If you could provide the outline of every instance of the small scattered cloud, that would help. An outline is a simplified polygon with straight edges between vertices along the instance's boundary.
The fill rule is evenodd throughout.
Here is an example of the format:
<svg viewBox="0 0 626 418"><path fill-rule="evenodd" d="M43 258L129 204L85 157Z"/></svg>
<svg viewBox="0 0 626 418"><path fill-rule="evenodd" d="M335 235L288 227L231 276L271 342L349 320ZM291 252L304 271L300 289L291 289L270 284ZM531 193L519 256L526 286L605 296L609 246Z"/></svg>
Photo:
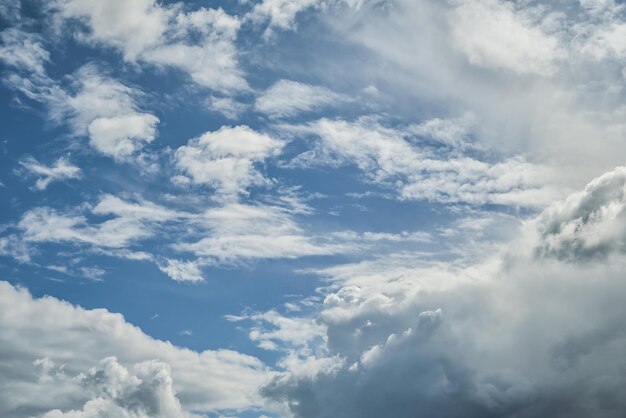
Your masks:
<svg viewBox="0 0 626 418"><path fill-rule="evenodd" d="M35 189L41 191L45 190L51 182L63 181L69 179L78 179L82 177L82 172L80 168L71 164L67 158L62 157L56 160L53 165L49 166L42 164L32 157L28 157L20 161L20 165L32 175L39 177L35 184Z"/></svg>

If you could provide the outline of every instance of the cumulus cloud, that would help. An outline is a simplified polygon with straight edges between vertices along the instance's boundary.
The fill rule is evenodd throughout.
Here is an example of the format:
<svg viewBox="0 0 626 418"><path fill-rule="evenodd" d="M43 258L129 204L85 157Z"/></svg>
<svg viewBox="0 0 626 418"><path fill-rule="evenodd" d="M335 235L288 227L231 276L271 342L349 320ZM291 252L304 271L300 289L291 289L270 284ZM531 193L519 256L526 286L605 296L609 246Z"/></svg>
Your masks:
<svg viewBox="0 0 626 418"><path fill-rule="evenodd" d="M326 106L347 100L344 97L324 87L314 86L289 80L280 80L270 87L261 95L256 100L255 105L255 109L272 117L291 117L303 112L308 112L321 109Z"/></svg>
<svg viewBox="0 0 626 418"><path fill-rule="evenodd" d="M80 168L71 164L66 158L62 157L56 160L52 166L45 166L32 157L29 157L19 162L31 174L39 177L34 185L37 190L45 190L51 182L62 181L68 179L76 179L82 176Z"/></svg>
<svg viewBox="0 0 626 418"><path fill-rule="evenodd" d="M84 417L101 416L156 417L191 416L187 411L215 412L222 409L237 409L261 405L257 389L269 376L266 367L255 358L227 350L197 352L177 347L169 343L153 339L125 321L121 315L112 313L104 309L86 310L51 297L34 300L26 290L16 288L5 282L0 282L0 305L3 313L0 317L1 367L3 371L0 381L0 414L17 418L38 416L53 417Z"/></svg>
<svg viewBox="0 0 626 418"><path fill-rule="evenodd" d="M85 418L105 416L111 416L132 418L167 417L193 418L199 416L183 410L174 390L169 364L158 361L147 361L133 365L130 369L120 364L115 357L108 357L100 361L99 366L91 368L77 377L80 386L88 393L93 393L94 397L86 402L81 410L71 410L66 412L56 409L43 414L40 418ZM50 368L54 368L54 363L46 358L48 373Z"/></svg>
<svg viewBox="0 0 626 418"><path fill-rule="evenodd" d="M537 221L541 237L536 252L542 256L554 256L574 261L585 261L591 258L604 258L615 252L626 252L626 167L619 167L613 171L605 174L588 184L584 190L571 196L567 199L545 211Z"/></svg>
<svg viewBox="0 0 626 418"><path fill-rule="evenodd" d="M6 81L10 86L26 95L30 99L43 103L47 107L49 118L56 124L68 123L73 136L88 136L92 146L98 151L117 160L124 161L137 154L145 144L152 142L156 135L156 129L159 119L152 114L140 111L137 103L142 94L138 89L129 87L103 73L93 64L86 64L69 77L72 85L66 89L45 74L35 77L22 77L16 74L11 74Z"/></svg>
<svg viewBox="0 0 626 418"><path fill-rule="evenodd" d="M58 0L53 5L63 19L76 19L84 23L87 30L80 33L83 40L91 44L102 44L119 49L123 54L125 60L132 62L138 61L153 65L173 67L185 72L199 85L220 91L246 90L248 87L238 63L236 47L234 43L240 24L237 18L229 15L221 9L209 9L203 8L187 13L183 12L181 4L161 5L153 0L109 1Z"/></svg>
<svg viewBox="0 0 626 418"><path fill-rule="evenodd" d="M175 155L176 166L191 179L193 183L209 185L224 195L242 194L248 186L268 184L268 181L255 166L270 157L277 155L283 147L284 143L265 134L259 133L246 126L231 127L225 126L214 132L208 132L197 138L190 140L188 144L177 149Z"/></svg>
<svg viewBox="0 0 626 418"><path fill-rule="evenodd" d="M186 282L197 282L204 281L204 278L200 269L198 262L177 260L175 259L165 259L165 261L158 264L159 269L175 281Z"/></svg>
<svg viewBox="0 0 626 418"><path fill-rule="evenodd" d="M526 224L509 247L467 265L424 262L413 257L375 260L323 270L329 282L325 299L311 318L326 329L324 338L309 341L300 362L315 352L306 364L317 365L304 374L287 361L280 364L285 371L262 391L269 399L283 403L286 410L298 417L371 416L499 417L572 416L619 417L626 408L620 390L626 379L622 352L626 347L626 335L619 325L626 316L626 312L619 301L624 290L622 272L626 262L621 242L611 239L606 241L614 250L612 258L578 257L579 246L563 245L560 250L569 257L538 257L534 249L547 239L539 227L551 220L565 225L579 216L590 219L590 228L579 228L581 234L593 238L594 218L606 213L609 223L616 218L605 210L623 199L623 167L592 181L585 191L549 208L534 221ZM575 263L558 261L570 257L579 261ZM577 237L560 237L575 244ZM283 359L292 357L288 347Z"/></svg>

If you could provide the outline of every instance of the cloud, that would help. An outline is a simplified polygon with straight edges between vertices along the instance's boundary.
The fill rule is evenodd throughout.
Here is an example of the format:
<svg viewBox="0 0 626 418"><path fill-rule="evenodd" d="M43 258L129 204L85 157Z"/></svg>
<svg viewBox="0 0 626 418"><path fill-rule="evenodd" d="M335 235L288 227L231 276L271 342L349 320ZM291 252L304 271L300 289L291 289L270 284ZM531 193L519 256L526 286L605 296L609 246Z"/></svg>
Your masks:
<svg viewBox="0 0 626 418"><path fill-rule="evenodd" d="M424 109L424 117L446 119L469 113L474 119L473 141L503 155L523 155L528 162L554 164L560 182L572 190L581 188L588 180L624 163L614 155L614 148L624 146L623 126L623 79L618 26L623 23L624 4L613 2L575 2L568 6L560 2L462 1L396 0L384 7L368 2L357 15L345 10L330 15L326 21L332 25L338 37L343 37L356 48L364 48L365 59L357 72L335 71L328 79L334 83L355 83L378 86L377 100L405 119L415 114L415 109ZM341 62L341 68L350 68L352 59L336 53L329 62Z"/></svg>
<svg viewBox="0 0 626 418"><path fill-rule="evenodd" d="M0 381L0 415L18 418L38 416L53 417L80 417L105 416L152 417L192 416L188 411L207 413L225 409L247 408L261 405L257 389L270 375L266 367L255 358L227 350L197 352L151 338L116 314L103 309L87 310L51 297L35 299L25 290L16 288L5 282L0 282L0 307L5 314L0 315L1 367L3 371Z"/></svg>
<svg viewBox="0 0 626 418"><path fill-rule="evenodd" d="M175 281L184 282L199 282L204 281L204 278L197 262L172 259L167 259L163 262L158 264L159 269Z"/></svg>
<svg viewBox="0 0 626 418"><path fill-rule="evenodd" d="M51 182L62 181L68 179L76 179L81 178L82 174L80 168L71 164L66 158L62 157L56 160L52 166L45 166L32 157L28 157L20 162L20 165L33 175L39 176L35 184L35 188L38 190L45 190Z"/></svg>
<svg viewBox="0 0 626 418"><path fill-rule="evenodd" d="M277 118L292 117L304 112L311 112L336 103L346 101L346 98L333 92L327 88L305 84L289 80L280 80L270 87L261 95L256 100L255 105L255 109L272 117Z"/></svg>
<svg viewBox="0 0 626 418"><path fill-rule="evenodd" d="M619 301L625 289L622 272L626 264L621 241L609 239L606 244L613 247L612 257L576 257L580 250L577 246L561 246L567 257L538 257L534 249L546 239L541 229L548 219L567 226L569 219L590 219L590 226L578 228L580 235L594 239L595 218L606 213L608 222L625 223L606 211L623 200L623 167L590 182L585 191L551 207L533 221L525 224L510 244L465 264L450 262L430 262L413 257L385 257L360 263L350 263L321 271L330 284L321 290L326 298L308 318L327 329L321 339L305 341L306 349L294 350L300 342L293 342L283 348L283 373L264 388L263 394L273 401L282 402L286 411L298 417L379 416L409 417L419 415L438 417L462 416L473 417L535 416L576 417L596 416L619 417L626 406L620 391L626 380L622 353L626 346L626 335L620 325L626 317L626 311ZM301 373L297 362L289 363L294 351L301 352L300 361L309 365L308 373ZM284 342L298 335L285 329Z"/></svg>
<svg viewBox="0 0 626 418"><path fill-rule="evenodd" d="M199 416L184 411L174 391L170 368L166 363L155 361L147 361L133 365L130 369L120 364L115 357L108 357L100 361L98 367L93 367L78 377L79 384L87 393L92 392L94 397L86 402L81 410L71 410L66 412L56 409L43 414L40 418L87 418L105 416L128 417L128 418L169 417L191 418ZM50 367L55 367L52 361L45 359L50 363Z"/></svg>
<svg viewBox="0 0 626 418"><path fill-rule="evenodd" d="M538 255L545 256L552 256L577 262L584 262L591 258L598 258L603 259L615 252L626 253L626 167L620 167L601 176L588 184L584 190L570 196L567 200L552 206L549 210L545 211L537 221L541 237L536 250Z"/></svg>
<svg viewBox="0 0 626 418"><path fill-rule="evenodd" d="M0 39L3 44L0 48L0 58L5 64L18 70L30 72L38 76L45 76L45 65L50 59L50 54L42 45L42 37L36 34L25 32L15 28L9 28L0 32Z"/></svg>
<svg viewBox="0 0 626 418"><path fill-rule="evenodd" d="M295 22L295 18L298 13L312 7L319 6L320 4L319 0L263 0L262 2L255 5L253 9L247 16L254 21L261 21L268 20L271 27L275 27L283 29L288 29L293 27Z"/></svg>
<svg viewBox="0 0 626 418"><path fill-rule="evenodd" d="M142 148L144 144L154 141L156 133L156 126L159 120L156 116L138 111L135 101L141 93L137 90L126 86L117 81L102 75L94 65L88 65L83 67L75 74L74 78L79 87L76 94L63 97L52 104L52 111L53 119L59 120L65 117L69 118L73 131L75 135L88 135L92 146L100 152L119 160L127 159Z"/></svg>
<svg viewBox="0 0 626 418"><path fill-rule="evenodd" d="M548 168L530 163L519 157L514 157L498 162L490 163L466 156L457 151L458 144L463 144L467 131L461 127L454 129L433 126L442 124L440 119L403 129L386 128L374 119L362 118L352 122L338 120L322 119L304 126L291 128L296 132L305 133L317 136L319 140L313 149L295 158L288 166L304 166L353 164L365 173L371 182L395 189L399 198L452 203L460 202L479 205L490 203L532 207L542 206L554 199L555 191L548 182L551 176ZM419 136L433 138L447 145L452 144L452 149L429 147L426 142L420 140ZM451 133L458 134L456 138L451 137Z"/></svg>
<svg viewBox="0 0 626 418"><path fill-rule="evenodd" d="M486 68L506 69L521 74L553 75L557 69L555 62L562 56L558 38L544 33L540 27L530 19L529 15L515 10L513 3L506 3L495 0L483 0L479 1L459 1L450 16L450 24L454 46L465 55L471 64Z"/></svg>
<svg viewBox="0 0 626 418"><path fill-rule="evenodd" d="M161 7L152 0L112 1L60 0L53 3L63 18L84 18L89 27L90 31L85 35L87 40L113 45L123 50L125 58L130 60L134 59L146 49L160 44L168 27L168 22L174 13L174 9Z"/></svg>
<svg viewBox="0 0 626 418"><path fill-rule="evenodd" d="M61 17L70 20L77 19L85 24L87 32L79 32L79 36L88 44L101 44L119 49L123 54L125 60L131 62L141 62L153 65L173 67L185 72L199 85L223 92L246 90L248 87L238 63L236 47L234 43L240 24L237 18L229 15L221 9L209 9L203 8L187 13L182 11L183 7L179 2L168 6L162 6L153 0L111 1L57 0L54 5Z"/></svg>
<svg viewBox="0 0 626 418"><path fill-rule="evenodd" d="M197 138L191 139L188 144L177 149L174 157L176 166L184 173L188 175L193 183L210 185L223 195L234 195L245 192L246 187L267 184L268 180L256 169L255 165L262 163L265 159L278 155L285 144L265 134L258 133L246 126L231 127L225 126L214 132L208 132Z"/></svg>
<svg viewBox="0 0 626 418"><path fill-rule="evenodd" d="M90 141L93 147L104 154L112 156L117 159L122 159L133 154L142 147L141 142L150 142L154 140L156 133L156 126L159 121L159 119L153 115L144 113L138 113L127 116L121 116L98 118L93 120L89 125L88 130L90 137Z"/></svg>
<svg viewBox="0 0 626 418"><path fill-rule="evenodd" d="M184 242L174 245L178 251L190 252L199 257L207 257L209 263L235 263L247 260L279 258L294 258L311 255L324 255L348 251L350 247L316 237L310 237L296 223L289 209L278 206L260 205L249 205L237 203L228 203L223 206L206 210L196 221L208 231L204 238L194 242Z"/></svg>
<svg viewBox="0 0 626 418"><path fill-rule="evenodd" d="M152 236L157 224L175 220L179 215L175 212L164 208L150 202L129 203L111 195L103 195L97 205L91 209L91 214L99 216L113 215L112 219L105 220L99 223L92 223L83 215L79 213L61 213L54 209L47 207L40 207L29 210L22 217L17 225L22 235L23 240L28 243L42 243L46 242L61 243L66 242L84 244L105 248L123 248L129 246L132 242Z"/></svg>
<svg viewBox="0 0 626 418"><path fill-rule="evenodd" d="M31 77L22 77L16 74L9 75L5 82L31 99L43 103L47 108L49 118L56 124L68 123L73 136L88 136L91 144L96 150L119 161L125 161L136 155L146 143L152 142L156 135L156 126L159 120L156 116L140 111L137 102L143 93L136 89L129 87L114 79L105 75L93 64L87 64L68 77L72 84L67 90L46 75Z"/></svg>

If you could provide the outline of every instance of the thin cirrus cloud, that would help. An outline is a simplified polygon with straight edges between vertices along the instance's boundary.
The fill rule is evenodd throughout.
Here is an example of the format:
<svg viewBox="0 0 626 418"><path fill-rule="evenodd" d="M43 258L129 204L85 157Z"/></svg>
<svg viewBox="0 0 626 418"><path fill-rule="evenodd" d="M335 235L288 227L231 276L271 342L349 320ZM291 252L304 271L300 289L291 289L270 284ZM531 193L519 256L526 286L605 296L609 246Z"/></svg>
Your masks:
<svg viewBox="0 0 626 418"><path fill-rule="evenodd" d="M256 110L274 118L279 118L292 117L304 112L309 112L322 109L325 107L348 101L348 98L333 92L327 88L305 84L289 80L280 80L271 86L256 99L255 106Z"/></svg>

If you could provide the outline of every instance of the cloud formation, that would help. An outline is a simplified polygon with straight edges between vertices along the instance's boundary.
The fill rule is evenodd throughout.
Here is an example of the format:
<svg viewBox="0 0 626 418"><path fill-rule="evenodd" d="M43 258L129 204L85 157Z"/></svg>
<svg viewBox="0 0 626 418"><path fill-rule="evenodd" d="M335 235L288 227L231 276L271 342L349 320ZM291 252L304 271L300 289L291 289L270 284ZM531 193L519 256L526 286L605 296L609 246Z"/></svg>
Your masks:
<svg viewBox="0 0 626 418"><path fill-rule="evenodd" d="M17 418L37 416L54 417L79 417L104 416L152 417L193 416L188 411L212 411L243 408L261 404L256 390L269 376L266 367L255 358L227 350L197 352L151 338L116 314L103 309L87 310L51 297L35 299L25 290L14 287L6 282L0 282L0 305L3 313L0 317L2 356L0 366L4 372L0 381L0 414Z"/></svg>
<svg viewBox="0 0 626 418"><path fill-rule="evenodd" d="M557 221L567 231L570 218L575 222L579 215L590 220L589 229L597 225L596 218L604 214L609 224L615 217L606 208L623 204L623 167L592 181L585 190L548 209L533 222L527 224L509 248L485 258L483 263L454 267L449 264L432 265L413 259L382 259L360 264L348 264L324 271L331 283L323 303L314 314L318 324L326 328L323 339L307 344L310 351L300 350L300 361L311 365L307 374L287 361L283 363L284 373L263 389L264 396L283 403L297 417L359 416L364 417L390 415L401 417L425 414L438 417L463 416L489 417L584 416L619 417L626 407L619 394L626 377L622 372L624 361L620 354L626 346L626 335L619 328L626 314L622 304L616 303L624 289L621 272L625 262L621 240L608 239L603 243L617 255L609 260L578 256L577 236L559 237L571 243L561 245L558 258L538 257L533 248L548 239L535 226ZM283 328L288 335L279 338L289 342L298 334ZM591 230L584 227L579 229L581 236Z"/></svg>

